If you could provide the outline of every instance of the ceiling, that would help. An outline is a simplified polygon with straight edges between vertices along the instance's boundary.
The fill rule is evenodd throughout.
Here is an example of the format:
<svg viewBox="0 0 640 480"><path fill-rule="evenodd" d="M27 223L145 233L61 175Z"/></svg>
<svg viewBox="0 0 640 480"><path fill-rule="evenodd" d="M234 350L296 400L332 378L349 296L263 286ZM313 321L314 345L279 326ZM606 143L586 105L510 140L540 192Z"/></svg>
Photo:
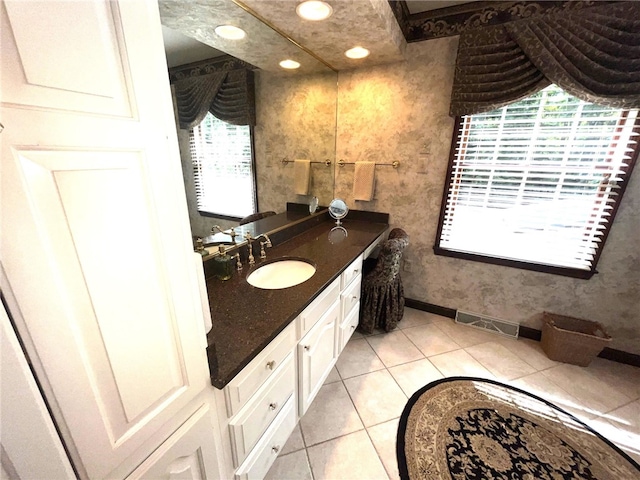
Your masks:
<svg viewBox="0 0 640 480"><path fill-rule="evenodd" d="M302 63L307 72L322 70L328 66L334 70L342 70L403 60L406 46L405 37L387 0L327 0L333 6L333 15L325 21L313 22L300 19L294 11L298 1L284 0L239 0L265 21L260 21L245 11L233 0L159 0L165 46L169 67L187 64L227 53L265 70L279 71L278 62L287 56ZM446 10L461 4L472 3L467 0L439 1L409 0L405 3L410 16ZM248 32L248 36L242 41L231 41L220 39L211 28L221 24L234 24ZM343 52L357 44L371 50L370 56L361 60L348 59ZM317 54L324 62L306 54L274 32L272 28L295 40L306 49ZM265 27L265 23L269 24L274 28Z"/></svg>

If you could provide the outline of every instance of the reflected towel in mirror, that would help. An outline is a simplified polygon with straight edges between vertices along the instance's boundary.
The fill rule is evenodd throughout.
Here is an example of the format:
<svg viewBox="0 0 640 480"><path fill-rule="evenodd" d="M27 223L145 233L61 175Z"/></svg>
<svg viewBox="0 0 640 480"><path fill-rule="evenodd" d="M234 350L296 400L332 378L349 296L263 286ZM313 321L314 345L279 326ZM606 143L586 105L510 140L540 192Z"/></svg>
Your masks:
<svg viewBox="0 0 640 480"><path fill-rule="evenodd" d="M354 200L359 201L369 201L373 199L375 182L375 162L356 161L355 164L353 190Z"/></svg>
<svg viewBox="0 0 640 480"><path fill-rule="evenodd" d="M300 195L309 195L310 173L310 160L300 159L296 159L294 162L294 193Z"/></svg>

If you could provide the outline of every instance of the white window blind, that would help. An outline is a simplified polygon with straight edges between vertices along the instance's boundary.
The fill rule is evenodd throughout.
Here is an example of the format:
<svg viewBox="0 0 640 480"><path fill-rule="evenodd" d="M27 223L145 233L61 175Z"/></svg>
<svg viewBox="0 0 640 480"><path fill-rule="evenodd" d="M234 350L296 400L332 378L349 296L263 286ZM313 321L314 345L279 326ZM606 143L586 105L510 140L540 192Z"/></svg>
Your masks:
<svg viewBox="0 0 640 480"><path fill-rule="evenodd" d="M200 124L191 130L190 141L190 149L193 165L198 211L241 218L256 212L255 185L251 148L251 136L250 127L233 125L220 120L209 113Z"/></svg>
<svg viewBox="0 0 640 480"><path fill-rule="evenodd" d="M460 118L450 170L439 230L438 249L563 268L591 271L619 194L620 184L629 170L629 163L635 153L638 119L638 112L604 107L584 102L552 85L532 96L494 111Z"/></svg>

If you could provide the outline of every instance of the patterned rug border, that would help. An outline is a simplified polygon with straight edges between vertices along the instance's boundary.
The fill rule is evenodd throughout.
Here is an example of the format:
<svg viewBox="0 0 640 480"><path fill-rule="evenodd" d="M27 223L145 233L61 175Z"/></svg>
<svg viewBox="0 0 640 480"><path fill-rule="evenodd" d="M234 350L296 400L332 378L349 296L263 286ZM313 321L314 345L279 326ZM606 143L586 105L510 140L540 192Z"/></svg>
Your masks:
<svg viewBox="0 0 640 480"><path fill-rule="evenodd" d="M408 417L412 408L421 396L428 390L440 384L457 381L469 381L486 383L504 387L528 396L543 403L569 417L582 426L588 431L604 442L627 460L640 472L640 465L634 459L612 442L572 414L559 407L553 403L527 391L521 389L495 380L476 377L455 376L457 377L448 377L431 382L414 393L408 401L404 408L400 418L396 438L396 456L401 480L409 480L408 468L406 463L404 434L406 430Z"/></svg>

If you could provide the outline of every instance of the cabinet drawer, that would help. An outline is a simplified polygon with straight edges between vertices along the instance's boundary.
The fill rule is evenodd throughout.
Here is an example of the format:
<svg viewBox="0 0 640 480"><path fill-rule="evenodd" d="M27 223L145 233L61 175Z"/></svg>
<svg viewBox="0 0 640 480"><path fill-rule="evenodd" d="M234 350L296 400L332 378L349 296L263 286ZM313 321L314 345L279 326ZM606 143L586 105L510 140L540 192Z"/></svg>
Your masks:
<svg viewBox="0 0 640 480"><path fill-rule="evenodd" d="M297 421L294 406L294 397L292 396L285 404L275 419L256 445L246 460L236 472L235 476L235 480L262 480L277 457L277 456L295 427Z"/></svg>
<svg viewBox="0 0 640 480"><path fill-rule="evenodd" d="M340 289L343 290L354 280L356 276L362 272L363 255L361 255L353 262L342 272L341 277L341 285Z"/></svg>
<svg viewBox="0 0 640 480"><path fill-rule="evenodd" d="M264 382L273 375L277 368L287 356L294 349L296 342L295 322L293 322L282 332L224 388L225 397L227 409L227 414L229 418L238 413L242 407Z"/></svg>
<svg viewBox="0 0 640 480"><path fill-rule="evenodd" d="M338 278L328 286L299 316L300 328L299 338L305 335L315 324L329 308L335 300L339 298L340 286L340 278Z"/></svg>
<svg viewBox="0 0 640 480"><path fill-rule="evenodd" d="M361 287L362 275L358 275L345 290L341 293L341 308L342 313L341 318L347 317L356 306L359 305L361 296Z"/></svg>
<svg viewBox="0 0 640 480"><path fill-rule="evenodd" d="M340 326L338 337L338 355L340 354L346 345L356 329L358 325L359 321L359 311L360 309L358 304L342 322Z"/></svg>
<svg viewBox="0 0 640 480"><path fill-rule="evenodd" d="M263 433L279 412L288 399L294 393L296 382L294 362L294 356L291 352L274 374L263 386L242 410L230 421L229 426L234 454L234 466L239 466Z"/></svg>

